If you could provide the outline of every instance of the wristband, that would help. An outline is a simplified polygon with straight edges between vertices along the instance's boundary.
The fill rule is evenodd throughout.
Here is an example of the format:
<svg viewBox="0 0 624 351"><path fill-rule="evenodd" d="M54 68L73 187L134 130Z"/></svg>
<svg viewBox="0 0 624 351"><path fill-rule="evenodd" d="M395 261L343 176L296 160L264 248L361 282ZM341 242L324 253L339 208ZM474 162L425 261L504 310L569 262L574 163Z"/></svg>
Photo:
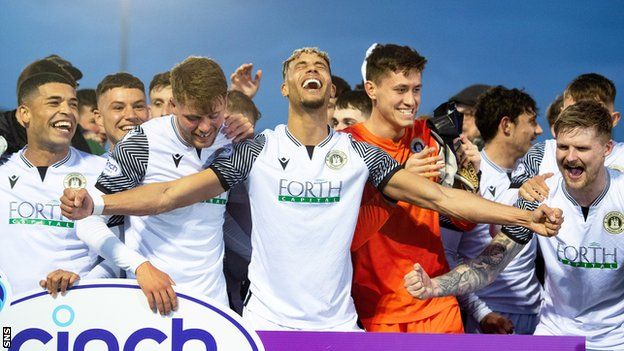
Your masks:
<svg viewBox="0 0 624 351"><path fill-rule="evenodd" d="M102 215L105 205L104 201L102 196L95 196L93 199L93 210L92 215Z"/></svg>

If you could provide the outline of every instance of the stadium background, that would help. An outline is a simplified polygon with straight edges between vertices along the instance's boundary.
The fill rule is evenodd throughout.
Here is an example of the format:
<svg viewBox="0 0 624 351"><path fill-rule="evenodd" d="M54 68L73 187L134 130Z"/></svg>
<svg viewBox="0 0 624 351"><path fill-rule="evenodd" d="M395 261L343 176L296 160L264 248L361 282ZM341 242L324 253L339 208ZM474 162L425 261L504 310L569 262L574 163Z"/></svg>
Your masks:
<svg viewBox="0 0 624 351"><path fill-rule="evenodd" d="M21 69L31 61L55 53L67 59L83 71L82 88L95 87L103 76L123 69L136 75L148 85L153 74L166 70L189 55L206 55L218 60L228 76L240 63L251 62L264 71L261 90L255 100L263 115L256 129L261 130L285 121L287 104L278 91L281 81L281 62L296 48L303 46L318 46L330 54L333 74L343 77L353 86L360 81L360 67L365 50L374 42L410 45L429 59L425 72L423 101L419 113L428 113L440 103L467 85L475 83L502 84L508 87L523 87L535 98L540 109L540 124L547 126L543 114L547 106L569 81L580 73L598 72L613 80L619 90L615 108L624 112L624 22L622 18L624 2L612 0L596 1L412 1L297 1L185 0L175 1L153 0L43 0L0 1L0 45L2 52L0 71L0 108L9 109L15 106L15 83ZM624 127L620 126L615 133L615 140L624 140Z"/></svg>

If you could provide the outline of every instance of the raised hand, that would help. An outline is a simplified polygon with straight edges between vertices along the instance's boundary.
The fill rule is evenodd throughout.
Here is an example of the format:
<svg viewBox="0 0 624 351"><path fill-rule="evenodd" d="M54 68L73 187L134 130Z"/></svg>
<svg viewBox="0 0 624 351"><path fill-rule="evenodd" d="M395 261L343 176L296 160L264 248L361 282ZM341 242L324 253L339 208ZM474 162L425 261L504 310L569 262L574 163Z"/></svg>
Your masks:
<svg viewBox="0 0 624 351"><path fill-rule="evenodd" d="M477 146L470 141L464 134L461 134L459 138L461 142L460 147L456 150L456 154L458 159L458 164L463 168L467 167L467 163L472 163L474 169L478 172L480 168L481 156Z"/></svg>
<svg viewBox="0 0 624 351"><path fill-rule="evenodd" d="M247 95L250 99L254 97L258 90L260 85L260 81L262 76L262 70L257 70L253 80L251 75L254 64L248 63L247 64L243 64L237 68L235 72L230 76L231 82L231 90L237 90Z"/></svg>
<svg viewBox="0 0 624 351"><path fill-rule="evenodd" d="M137 281L146 297L149 305L152 311L158 310L162 315L166 315L173 311L177 310L177 297L172 287L175 283L170 277L169 275L154 267L148 260L137 267L135 274Z"/></svg>
<svg viewBox="0 0 624 351"><path fill-rule="evenodd" d="M85 189L66 188L60 200L61 202L60 208L63 216L73 220L79 220L90 216L93 212L93 200L87 190Z"/></svg>
<svg viewBox="0 0 624 351"><path fill-rule="evenodd" d="M254 126L243 114L237 113L235 114L230 114L225 117L224 128L223 130L227 137L231 139L235 142L237 142L253 137L254 133Z"/></svg>
<svg viewBox="0 0 624 351"><path fill-rule="evenodd" d="M546 184L545 180L553 176L555 173L545 173L545 174L536 176L526 181L519 189L518 195L527 200L532 202L536 201L541 202L545 200L549 193L549 188Z"/></svg>
<svg viewBox="0 0 624 351"><path fill-rule="evenodd" d="M65 293L69 287L73 286L74 283L80 279L79 275L72 272L63 270L61 269L57 269L47 275L46 279L40 280L39 285L47 290L54 297L56 297L59 290L60 290L61 294Z"/></svg>
<svg viewBox="0 0 624 351"><path fill-rule="evenodd" d="M435 155L436 148L430 147L425 147L423 150L410 156L405 165L405 169L410 172L427 178L435 178L440 176L440 170L445 166L443 162L443 155Z"/></svg>
<svg viewBox="0 0 624 351"><path fill-rule="evenodd" d="M488 334L512 334L514 330L513 322L509 319L495 312L489 312L480 322L480 328L483 333Z"/></svg>

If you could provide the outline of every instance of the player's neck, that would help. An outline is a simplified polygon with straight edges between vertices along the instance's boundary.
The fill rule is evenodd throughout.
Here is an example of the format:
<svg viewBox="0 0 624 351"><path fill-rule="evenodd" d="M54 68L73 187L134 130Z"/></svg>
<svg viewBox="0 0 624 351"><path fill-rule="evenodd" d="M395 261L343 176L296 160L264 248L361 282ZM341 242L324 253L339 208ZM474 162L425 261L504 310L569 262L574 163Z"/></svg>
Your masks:
<svg viewBox="0 0 624 351"><path fill-rule="evenodd" d="M519 157L513 152L513 148L511 148L503 143L493 140L490 142L486 143L483 149L488 159L501 168L506 169L513 169Z"/></svg>
<svg viewBox="0 0 624 351"><path fill-rule="evenodd" d="M303 110L295 109L291 106L289 106L289 113L287 125L290 133L302 144L311 146L316 145L325 139L328 135L327 112L327 108L321 108L313 110Z"/></svg>
<svg viewBox="0 0 624 351"><path fill-rule="evenodd" d="M604 190L607 185L607 179L608 175L606 167L602 167L599 173L594 181L583 188L579 189L572 189L566 185L566 189L570 195L580 206L585 207L589 207Z"/></svg>
<svg viewBox="0 0 624 351"><path fill-rule="evenodd" d="M45 167L50 166L60 161L67 156L69 151L69 147L63 148L56 150L50 150L52 149L33 143L32 144L28 144L28 146L24 152L24 157L33 165L37 167Z"/></svg>
<svg viewBox="0 0 624 351"><path fill-rule="evenodd" d="M394 140L395 142L399 140L405 135L406 127L391 124L386 120L378 109L373 108L371 115L364 123L365 128L374 135L378 137Z"/></svg>

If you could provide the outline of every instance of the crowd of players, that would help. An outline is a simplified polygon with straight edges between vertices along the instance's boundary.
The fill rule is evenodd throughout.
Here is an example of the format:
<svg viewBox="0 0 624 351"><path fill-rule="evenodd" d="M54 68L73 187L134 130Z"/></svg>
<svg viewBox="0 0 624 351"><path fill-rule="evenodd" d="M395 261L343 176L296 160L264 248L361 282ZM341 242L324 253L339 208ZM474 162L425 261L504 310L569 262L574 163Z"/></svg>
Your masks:
<svg viewBox="0 0 624 351"><path fill-rule="evenodd" d="M444 105L463 114L462 135L447 145L425 115L417 117L426 59L408 46L375 44L368 50L362 67L363 83L353 91L342 79L332 76L328 54L314 48L297 49L284 63L281 92L288 102L288 123L254 135L253 125L261 115L252 100L260 86L262 71L253 74L252 64L241 65L231 76L230 87L218 63L204 57L190 57L166 72L155 75L149 86L149 105L142 81L127 72L105 76L95 90L76 90L82 72L55 54L27 65L17 80L17 109L3 113L0 119L1 174L7 180L0 183L2 224L0 266L16 294L40 287L56 296L80 279L122 277L136 278L153 310L166 315L178 307L172 284L211 298L238 311L257 330L352 330L439 333L506 333L586 336L588 348L600 350L624 349L624 282L618 250L623 248L624 216L623 154L621 144L611 140L611 131L621 117L614 109L615 85L595 72L576 77L546 111L553 140L532 144L543 131L537 121L537 104L526 91L500 86L472 85L454 96ZM479 171L479 189L462 190L455 174L468 167Z"/></svg>

